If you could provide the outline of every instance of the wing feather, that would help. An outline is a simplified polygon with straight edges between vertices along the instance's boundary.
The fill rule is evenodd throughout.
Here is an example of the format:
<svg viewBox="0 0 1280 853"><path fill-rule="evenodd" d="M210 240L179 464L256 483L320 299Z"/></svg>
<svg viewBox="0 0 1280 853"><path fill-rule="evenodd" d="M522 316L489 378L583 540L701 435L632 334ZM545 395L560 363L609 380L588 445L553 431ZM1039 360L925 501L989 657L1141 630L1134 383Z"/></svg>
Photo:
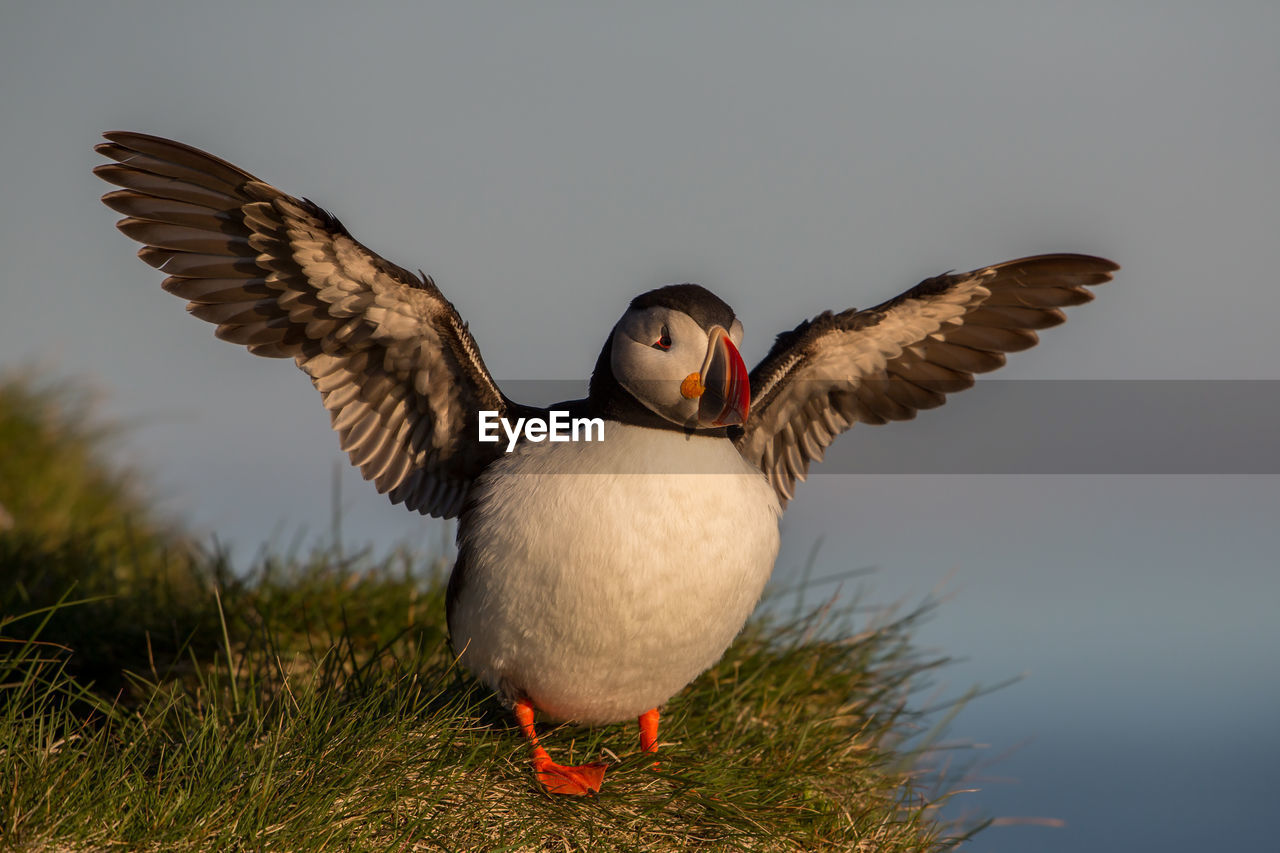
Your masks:
<svg viewBox="0 0 1280 853"><path fill-rule="evenodd" d="M827 312L780 335L771 351L751 373L752 415L736 441L740 451L767 475L784 504L793 496L796 482L805 479L810 463L820 460L833 438L856 423L877 424L914 418L917 411L943 405L946 395L972 386L975 374L992 371L1005 364L1005 353L1028 349L1038 343L1037 331L1059 325L1067 319L1061 309L1090 301L1094 295L1086 288L1108 282L1118 266L1109 260L1085 255L1061 254L1025 258L959 275L943 275L923 282L895 298L865 311Z"/></svg>
<svg viewBox="0 0 1280 853"><path fill-rule="evenodd" d="M189 301L188 311L215 326L217 337L246 346L256 355L293 359L319 390L343 449L379 491L417 511L445 517L458 514L471 482L498 451L476 440L475 417L479 409L529 411L508 400L495 385L465 324L429 278L416 276L380 257L355 240L338 221L310 201L289 196L231 164L181 143L136 133L114 132L96 149L111 161L94 169L105 180L122 188L104 194L103 203L124 216L117 227L143 246L138 256L167 275L163 288Z"/></svg>

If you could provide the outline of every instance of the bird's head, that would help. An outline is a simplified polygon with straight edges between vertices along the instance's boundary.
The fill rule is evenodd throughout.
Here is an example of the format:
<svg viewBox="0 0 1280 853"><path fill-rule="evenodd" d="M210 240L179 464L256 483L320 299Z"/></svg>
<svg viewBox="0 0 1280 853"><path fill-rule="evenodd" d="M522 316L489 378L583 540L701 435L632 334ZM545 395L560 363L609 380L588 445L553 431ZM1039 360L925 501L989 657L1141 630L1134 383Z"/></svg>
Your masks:
<svg viewBox="0 0 1280 853"><path fill-rule="evenodd" d="M681 284L655 289L635 298L614 328L596 371L606 367L603 359L608 355L607 370L618 386L643 407L673 425L692 430L717 429L742 424L747 418L750 400L749 375L738 349L744 329L728 305L699 285Z"/></svg>

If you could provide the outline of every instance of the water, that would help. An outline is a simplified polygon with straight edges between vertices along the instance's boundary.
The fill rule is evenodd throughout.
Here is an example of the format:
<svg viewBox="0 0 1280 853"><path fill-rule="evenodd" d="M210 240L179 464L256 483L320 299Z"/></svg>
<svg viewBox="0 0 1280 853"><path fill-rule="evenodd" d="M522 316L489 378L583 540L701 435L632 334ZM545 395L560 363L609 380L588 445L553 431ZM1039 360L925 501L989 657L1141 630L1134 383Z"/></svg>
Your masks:
<svg viewBox="0 0 1280 853"><path fill-rule="evenodd" d="M948 741L982 745L968 754L977 763L965 786L981 789L957 798L947 813L995 817L1003 823L981 833L969 849L1007 851L1274 849L1273 803L1280 790L1275 774L1280 748L1274 720L1280 706L1279 533L1280 477L819 477L789 514L782 566L803 562L809 544L825 535L814 574L829 574L851 565L877 566L876 574L860 581L874 600L915 599L940 586L951 595L914 635L918 643L959 660L940 674L948 696L960 696L971 686L1023 676L1016 684L973 700L949 728Z"/></svg>

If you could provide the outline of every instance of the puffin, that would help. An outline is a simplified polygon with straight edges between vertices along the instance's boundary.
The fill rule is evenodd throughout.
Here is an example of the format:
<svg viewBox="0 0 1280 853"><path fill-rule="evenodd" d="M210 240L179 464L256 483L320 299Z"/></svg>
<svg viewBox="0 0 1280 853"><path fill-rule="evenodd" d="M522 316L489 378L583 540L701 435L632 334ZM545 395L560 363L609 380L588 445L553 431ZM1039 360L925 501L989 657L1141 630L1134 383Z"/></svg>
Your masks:
<svg viewBox="0 0 1280 853"><path fill-rule="evenodd" d="M93 171L118 188L102 196L145 262L167 274L162 288L188 301L187 311L215 326L215 335L260 356L292 359L318 389L343 452L380 493L412 512L457 520L457 557L448 580L446 618L457 659L509 707L528 742L535 778L551 794L588 795L601 790L606 764L556 764L538 740L534 715L591 726L637 719L641 752L657 752L660 707L721 657L756 606L778 556L780 519L798 484L837 436L853 426L911 419L1038 342L1037 332L1064 322L1063 308L1088 302L1119 266L1103 258L1078 254L1041 255L931 278L872 308L822 313L778 335L764 359L749 372L740 353L744 327L730 305L695 283L662 286L635 297L605 339L583 399L538 408L508 398L493 379L465 322L429 276L410 272L364 246L332 215L307 198L291 196L226 161L179 142L135 132L109 132L95 150L108 159ZM485 424L545 421L557 412L603 427L572 440L542 440L533 428L498 442L484 435Z"/></svg>

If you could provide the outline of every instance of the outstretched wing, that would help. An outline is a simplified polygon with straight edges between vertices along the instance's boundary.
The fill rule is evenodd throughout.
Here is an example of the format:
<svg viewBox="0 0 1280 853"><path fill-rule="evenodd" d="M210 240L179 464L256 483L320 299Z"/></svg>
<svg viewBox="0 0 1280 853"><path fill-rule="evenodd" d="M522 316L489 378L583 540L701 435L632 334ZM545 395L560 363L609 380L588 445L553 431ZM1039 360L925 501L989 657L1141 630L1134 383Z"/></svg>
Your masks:
<svg viewBox="0 0 1280 853"><path fill-rule="evenodd" d="M103 202L126 217L117 223L121 231L144 245L138 256L169 275L163 289L187 299L189 312L217 326L215 334L263 356L293 359L318 389L350 461L390 499L425 514L448 517L458 514L472 480L498 451L496 445L477 441L477 411L522 409L505 398L494 383L464 322L429 277L418 277L389 262L356 241L336 219L308 200L291 197L227 162L180 143L138 133L112 132L96 150L115 162L96 167L96 175L123 188L104 195Z"/></svg>
<svg viewBox="0 0 1280 853"><path fill-rule="evenodd" d="M972 386L975 374L993 370L1005 364L1004 353L1026 349L1038 343L1036 331L1065 322L1062 307L1089 302L1094 295L1084 288L1109 281L1118 265L1104 259L1085 255L1059 254L1025 258L962 274L933 277L881 305L862 311L826 312L779 336L769 354L751 373L752 406L749 419L736 443L743 456L764 471L784 505L793 496L796 480L804 480L811 462L820 460L831 441L855 423L877 424L914 418L917 411L943 405L946 394Z"/></svg>

